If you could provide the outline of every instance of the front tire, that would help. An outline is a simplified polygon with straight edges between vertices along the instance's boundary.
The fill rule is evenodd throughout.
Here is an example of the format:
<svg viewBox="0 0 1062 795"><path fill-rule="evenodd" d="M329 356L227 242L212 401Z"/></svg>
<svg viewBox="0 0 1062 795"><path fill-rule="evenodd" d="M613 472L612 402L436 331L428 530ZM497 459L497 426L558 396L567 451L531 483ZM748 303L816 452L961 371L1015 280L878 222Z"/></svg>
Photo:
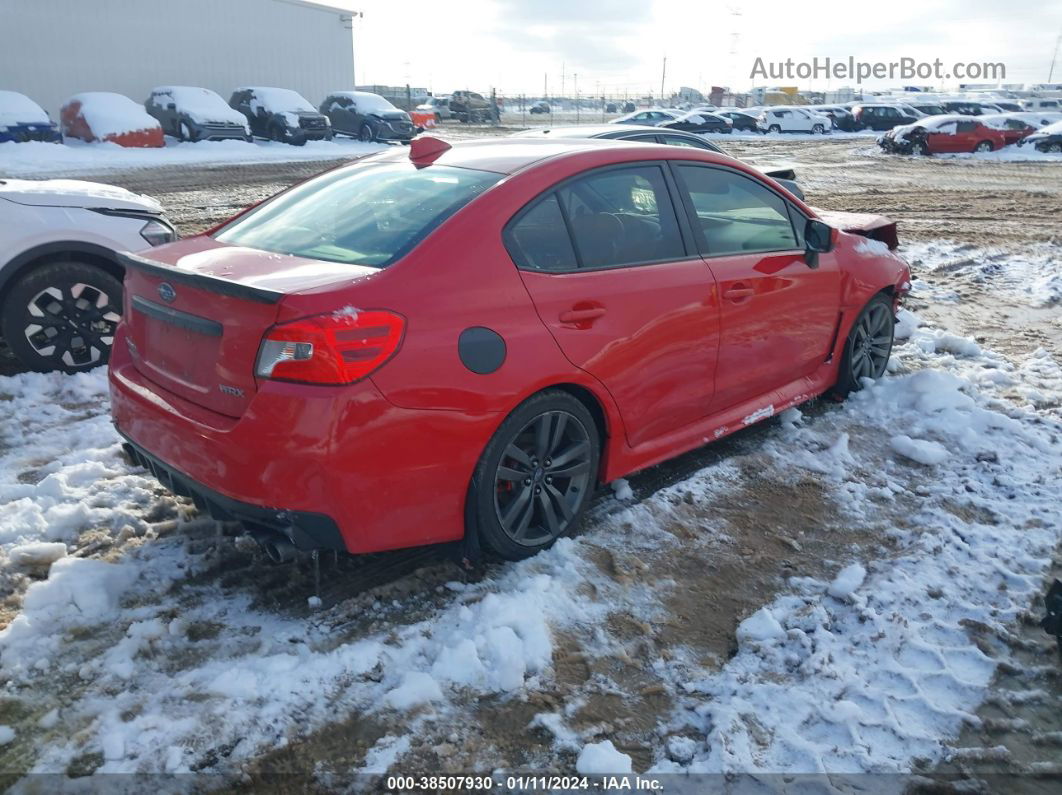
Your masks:
<svg viewBox="0 0 1062 795"><path fill-rule="evenodd" d="M989 152L993 151L993 144L989 141L980 141L975 147L974 152Z"/></svg>
<svg viewBox="0 0 1062 795"><path fill-rule="evenodd" d="M375 135L374 131L370 125L364 122L359 129L358 140L366 143L375 141Z"/></svg>
<svg viewBox="0 0 1062 795"><path fill-rule="evenodd" d="M86 370L104 363L108 360L122 305L122 284L99 267L76 261L61 261L35 268L18 280L4 301L0 329L13 354L28 368L40 372L59 370L70 373Z"/></svg>
<svg viewBox="0 0 1062 795"><path fill-rule="evenodd" d="M912 145L912 151L914 155L921 156L927 156L930 154L927 145L923 142L917 142Z"/></svg>
<svg viewBox="0 0 1062 795"><path fill-rule="evenodd" d="M193 132L190 127L186 122L181 122L180 127L180 140L184 142L194 142L196 139Z"/></svg>
<svg viewBox="0 0 1062 795"><path fill-rule="evenodd" d="M768 133L781 133L781 127L776 124L774 125L770 125L768 129Z"/></svg>
<svg viewBox="0 0 1062 795"><path fill-rule="evenodd" d="M817 124L813 126L812 131L813 134L825 134L825 129L822 124Z"/></svg>
<svg viewBox="0 0 1062 795"><path fill-rule="evenodd" d="M520 560L550 546L559 538L572 532L582 517L596 487L601 442L596 424L587 408L569 393L550 389L530 398L514 410L500 426L486 447L474 474L471 494L477 528L468 528L469 533L478 530L480 539L486 548L503 559Z"/></svg>
<svg viewBox="0 0 1062 795"><path fill-rule="evenodd" d="M895 321L891 296L879 293L872 298L858 316L846 340L837 380L833 392L842 399L852 392L862 389L862 378L878 379L885 373L893 344Z"/></svg>

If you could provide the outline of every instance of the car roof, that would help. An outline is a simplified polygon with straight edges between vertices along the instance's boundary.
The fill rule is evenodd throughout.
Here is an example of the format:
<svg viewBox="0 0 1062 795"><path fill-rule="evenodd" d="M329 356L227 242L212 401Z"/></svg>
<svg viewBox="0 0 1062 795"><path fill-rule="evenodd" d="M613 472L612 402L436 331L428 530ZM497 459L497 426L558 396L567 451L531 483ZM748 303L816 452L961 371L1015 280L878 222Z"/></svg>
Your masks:
<svg viewBox="0 0 1062 795"><path fill-rule="evenodd" d="M707 156L720 162L730 164L739 163L742 169L748 170L748 166L727 156L705 149L682 149L670 145L597 138L544 138L509 137L456 142L432 160L432 164L482 170L505 174L512 174L536 163L612 149L616 151L625 150L639 153L640 159L676 159L676 152L682 152L687 158L702 159ZM390 150L369 157L376 162L400 162L409 159L410 151L404 147Z"/></svg>

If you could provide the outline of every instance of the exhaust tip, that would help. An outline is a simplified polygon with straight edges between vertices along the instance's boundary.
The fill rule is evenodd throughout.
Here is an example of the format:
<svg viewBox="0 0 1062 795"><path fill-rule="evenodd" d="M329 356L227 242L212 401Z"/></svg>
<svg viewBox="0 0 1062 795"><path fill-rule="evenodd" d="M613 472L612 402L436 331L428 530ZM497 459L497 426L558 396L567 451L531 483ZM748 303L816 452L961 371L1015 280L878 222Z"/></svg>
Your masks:
<svg viewBox="0 0 1062 795"><path fill-rule="evenodd" d="M288 542L281 540L274 540L270 539L263 542L262 547L269 559L275 563L281 563L288 562L294 559L295 555L295 549L293 545Z"/></svg>

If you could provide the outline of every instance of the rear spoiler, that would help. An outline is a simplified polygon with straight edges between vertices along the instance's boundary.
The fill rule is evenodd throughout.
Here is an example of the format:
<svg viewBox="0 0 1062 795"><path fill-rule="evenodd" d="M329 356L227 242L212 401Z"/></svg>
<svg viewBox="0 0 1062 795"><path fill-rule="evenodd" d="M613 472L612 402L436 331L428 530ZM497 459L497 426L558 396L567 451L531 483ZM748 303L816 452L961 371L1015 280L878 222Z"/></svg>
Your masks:
<svg viewBox="0 0 1062 795"><path fill-rule="evenodd" d="M894 250L899 246L898 238L897 223L881 215L821 210L817 208L812 208L822 221L845 232L858 235L885 243L890 250Z"/></svg>
<svg viewBox="0 0 1062 795"><path fill-rule="evenodd" d="M269 304L279 303L284 294L279 292L203 274L179 269L130 253L117 253L118 263L126 268L137 270L170 282L185 284L219 294Z"/></svg>

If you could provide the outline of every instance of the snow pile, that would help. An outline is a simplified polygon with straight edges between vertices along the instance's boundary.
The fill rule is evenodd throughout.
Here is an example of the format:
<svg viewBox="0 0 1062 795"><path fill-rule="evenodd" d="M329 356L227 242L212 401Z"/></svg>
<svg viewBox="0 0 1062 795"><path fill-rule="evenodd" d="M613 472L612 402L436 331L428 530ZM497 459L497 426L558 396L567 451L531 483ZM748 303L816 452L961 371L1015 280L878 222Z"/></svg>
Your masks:
<svg viewBox="0 0 1062 795"><path fill-rule="evenodd" d="M160 126L158 121L147 113L143 107L124 95L110 92L85 92L73 96L64 104L64 108L80 102L78 114L84 118L95 137L100 140L127 133L156 129Z"/></svg>
<svg viewBox="0 0 1062 795"><path fill-rule="evenodd" d="M153 89L149 102L163 109L171 102L176 105L176 110L188 116L199 123L222 122L242 125L249 131L246 118L242 113L233 109L215 92L205 88L185 86L166 86Z"/></svg>
<svg viewBox="0 0 1062 795"><path fill-rule="evenodd" d="M71 542L83 531L94 527L116 534L125 526L142 529L141 506L154 502L152 492L158 485L143 475L130 473L121 453L120 442L104 409L108 405L106 371L102 368L77 375L27 373L13 378L0 379L0 395L7 417L0 427L0 559L6 558L13 548L42 541Z"/></svg>
<svg viewBox="0 0 1062 795"><path fill-rule="evenodd" d="M940 463L946 460L949 455L948 450L937 442L920 439L914 439L904 434L899 434L891 438L890 443L894 451L905 457L914 461L928 466Z"/></svg>
<svg viewBox="0 0 1062 795"><path fill-rule="evenodd" d="M617 750L609 739L600 742L586 745L580 752L576 762L576 772L585 775L628 775L632 773L632 760L629 756Z"/></svg>
<svg viewBox="0 0 1062 795"><path fill-rule="evenodd" d="M0 90L0 128L11 126L27 124L49 124L50 120L46 112L32 100L18 92L6 90Z"/></svg>

